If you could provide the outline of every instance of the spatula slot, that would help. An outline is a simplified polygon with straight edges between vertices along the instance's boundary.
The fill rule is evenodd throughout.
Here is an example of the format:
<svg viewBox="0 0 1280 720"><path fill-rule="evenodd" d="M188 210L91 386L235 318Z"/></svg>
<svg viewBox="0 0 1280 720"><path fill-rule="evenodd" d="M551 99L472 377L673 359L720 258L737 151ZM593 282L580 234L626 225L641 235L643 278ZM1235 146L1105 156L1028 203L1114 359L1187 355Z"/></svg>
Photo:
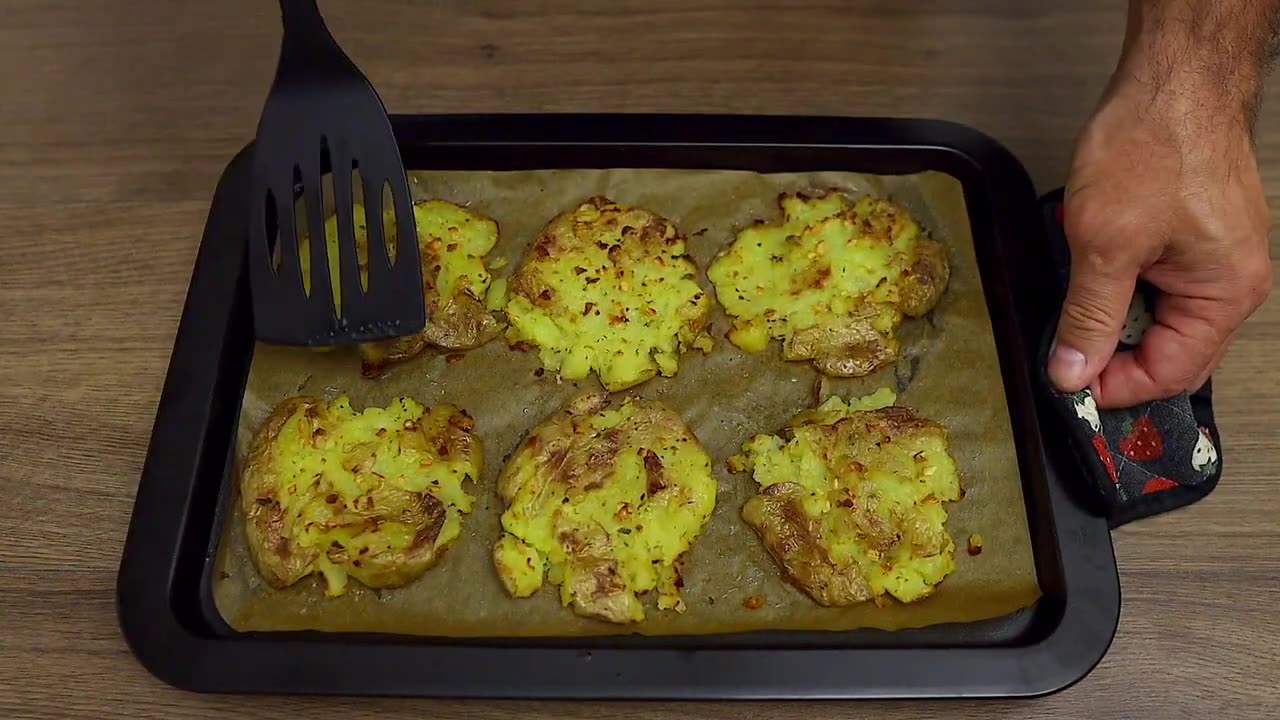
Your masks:
<svg viewBox="0 0 1280 720"><path fill-rule="evenodd" d="M384 181L382 188L382 207L384 208L383 217L386 221L386 244L388 260L391 267L395 267L397 254L398 231L395 220L396 214L396 207L390 181Z"/></svg>
<svg viewBox="0 0 1280 720"><path fill-rule="evenodd" d="M357 262L360 269L361 288L367 292L369 285L369 277L368 266L369 260L367 226L368 218L363 212L357 219L355 230L357 236L356 251ZM363 186L356 161L352 161L350 169L351 196L355 198L363 196Z"/></svg>
<svg viewBox="0 0 1280 720"><path fill-rule="evenodd" d="M270 254L271 268L278 278L282 265L281 244L279 240L279 231L277 215L277 204L272 190L268 189L265 194L265 233L264 237Z"/></svg>
<svg viewBox="0 0 1280 720"><path fill-rule="evenodd" d="M302 272L302 281L304 293L309 299L312 290L314 269L311 262L312 258L310 236L311 231L308 224L305 191L300 166L294 165L292 171L292 178L293 198L292 205L293 227L298 239L297 245L299 261Z"/></svg>

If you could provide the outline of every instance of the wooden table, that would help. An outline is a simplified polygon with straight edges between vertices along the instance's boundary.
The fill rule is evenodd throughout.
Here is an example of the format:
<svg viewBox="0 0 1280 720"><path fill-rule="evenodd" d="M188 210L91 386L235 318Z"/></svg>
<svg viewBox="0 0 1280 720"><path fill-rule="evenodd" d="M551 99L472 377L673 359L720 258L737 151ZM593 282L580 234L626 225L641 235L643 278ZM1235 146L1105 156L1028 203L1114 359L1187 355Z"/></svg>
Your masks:
<svg viewBox="0 0 1280 720"><path fill-rule="evenodd" d="M944 703L739 706L643 703L615 705L396 701L210 697L181 693L154 680L132 659L117 630L114 606L115 573L158 396L213 185L225 163L251 136L276 60L279 25L274 2L92 2L8 0L0 11L0 226L8 228L0 257L0 717L392 717L717 717L727 712L783 717L1211 717L1274 717L1280 710L1280 630L1275 593L1280 587L1280 525L1276 524L1280 404L1280 309L1272 302L1244 329L1218 376L1218 409L1228 449L1226 476L1214 494L1196 506L1115 532L1125 598L1120 628L1111 650L1095 673L1067 692L1027 703ZM790 4L752 0L516 3L493 0L322 2L339 37L396 111L699 111L933 116L970 123L1004 141L1025 161L1041 190L1063 182L1073 134L1089 112L1109 70L1123 27L1123 2L1087 0L1065 3L942 0L927 14L890 1L811 0ZM1280 185L1280 96L1273 90L1264 109L1258 143L1266 186L1274 206Z"/></svg>

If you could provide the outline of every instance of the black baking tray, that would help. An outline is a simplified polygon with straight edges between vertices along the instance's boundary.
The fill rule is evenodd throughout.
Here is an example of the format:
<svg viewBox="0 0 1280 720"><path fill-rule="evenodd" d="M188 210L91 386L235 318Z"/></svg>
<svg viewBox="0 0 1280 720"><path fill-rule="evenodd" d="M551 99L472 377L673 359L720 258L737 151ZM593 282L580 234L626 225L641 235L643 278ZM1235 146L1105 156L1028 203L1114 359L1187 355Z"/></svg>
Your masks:
<svg viewBox="0 0 1280 720"><path fill-rule="evenodd" d="M952 174L963 187L1003 374L1043 597L1032 607L999 619L900 631L762 632L682 637L467 639L306 632L238 633L214 609L210 589L213 559L231 495L233 438L254 344L246 259L249 147L230 161L215 190L155 420L118 576L118 614L124 637L143 666L171 686L205 692L394 695L479 697L656 698L689 699L997 697L1042 695L1065 688L1086 675L1106 653L1118 625L1120 590L1107 521L1072 487L1085 485L1060 423L1038 388L1036 349L1060 299L1030 177L1015 157L993 139L962 125L930 120L816 117L687 115L469 115L392 117L407 168L489 170L632 167L747 170L765 172L836 170L889 175L934 170Z"/></svg>

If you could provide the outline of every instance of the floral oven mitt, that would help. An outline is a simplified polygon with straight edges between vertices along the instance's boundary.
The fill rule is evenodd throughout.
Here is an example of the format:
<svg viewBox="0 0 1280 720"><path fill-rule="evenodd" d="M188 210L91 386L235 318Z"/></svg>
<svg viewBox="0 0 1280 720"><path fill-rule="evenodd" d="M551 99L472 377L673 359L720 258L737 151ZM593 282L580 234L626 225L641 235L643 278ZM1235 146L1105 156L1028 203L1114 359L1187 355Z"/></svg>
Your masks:
<svg viewBox="0 0 1280 720"><path fill-rule="evenodd" d="M1206 496L1215 486L1222 472L1220 440L1213 416L1211 382L1196 391L1130 408L1099 411L1088 389L1071 395L1050 388L1051 399L1071 432L1071 443L1113 527L1190 504ZM1062 228L1062 193L1061 189L1044 197L1041 205L1063 290L1069 267L1069 256ZM1119 345L1124 351L1136 345L1151 322L1156 290L1141 282L1132 302ZM1050 328L1043 344L1042 366L1055 328Z"/></svg>

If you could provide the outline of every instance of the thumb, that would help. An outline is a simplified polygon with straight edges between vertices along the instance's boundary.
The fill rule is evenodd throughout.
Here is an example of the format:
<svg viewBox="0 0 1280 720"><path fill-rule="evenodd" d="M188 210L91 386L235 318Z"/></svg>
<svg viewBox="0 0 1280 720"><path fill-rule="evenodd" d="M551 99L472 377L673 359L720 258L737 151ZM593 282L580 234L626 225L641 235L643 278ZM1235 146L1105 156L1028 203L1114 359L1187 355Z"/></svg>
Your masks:
<svg viewBox="0 0 1280 720"><path fill-rule="evenodd" d="M1073 252L1068 289L1047 368L1051 380L1062 392L1075 392L1087 387L1096 380L1115 352L1136 284L1137 270L1126 263L1112 262L1095 252Z"/></svg>

